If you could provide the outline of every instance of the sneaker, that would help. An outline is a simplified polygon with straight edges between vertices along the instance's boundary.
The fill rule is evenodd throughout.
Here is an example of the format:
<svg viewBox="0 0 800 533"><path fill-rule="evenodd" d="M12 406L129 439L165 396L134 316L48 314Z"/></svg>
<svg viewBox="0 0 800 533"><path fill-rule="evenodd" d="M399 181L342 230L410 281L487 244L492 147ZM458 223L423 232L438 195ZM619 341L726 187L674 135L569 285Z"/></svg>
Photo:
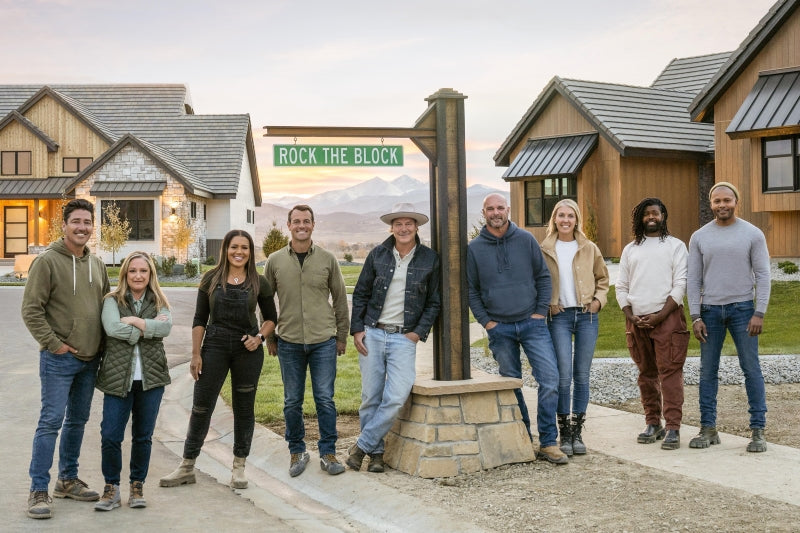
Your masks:
<svg viewBox="0 0 800 533"><path fill-rule="evenodd" d="M31 491L29 495L27 515L31 518L38 519L47 519L51 518L50 504L52 500L49 496L47 491Z"/></svg>
<svg viewBox="0 0 800 533"><path fill-rule="evenodd" d="M344 465L338 461L337 457L333 454L326 454L320 457L320 463L321 469L331 475L336 475L340 474L345 471Z"/></svg>
<svg viewBox="0 0 800 533"><path fill-rule="evenodd" d="M702 426L697 436L691 439L689 446L691 448L707 448L711 445L716 444L720 444L720 439L717 431L715 427Z"/></svg>
<svg viewBox="0 0 800 533"><path fill-rule="evenodd" d="M543 459L554 464L567 464L569 461L567 455L562 452L557 445L552 445L550 446L540 448L537 454L537 459Z"/></svg>
<svg viewBox="0 0 800 533"><path fill-rule="evenodd" d="M383 473L385 470L385 465L383 455L382 453L369 454L370 460L367 470L374 473Z"/></svg>
<svg viewBox="0 0 800 533"><path fill-rule="evenodd" d="M752 436L751 441L746 448L748 452L753 452L757 453L762 452L766 452L767 448L767 444L764 435L764 428L752 428Z"/></svg>
<svg viewBox="0 0 800 533"><path fill-rule="evenodd" d="M297 453L291 454L291 457L289 471L291 477L296 477L303 473L310 459L309 453L305 452Z"/></svg>
<svg viewBox="0 0 800 533"><path fill-rule="evenodd" d="M57 498L68 498L80 501L96 501L101 497L98 493L88 488L88 484L77 478L66 480L58 479L55 484L53 496Z"/></svg>
<svg viewBox="0 0 800 533"><path fill-rule="evenodd" d="M104 491L102 498L93 506L96 511L110 511L120 506L121 502L119 485L105 484Z"/></svg>
<svg viewBox="0 0 800 533"><path fill-rule="evenodd" d="M661 448L667 450L680 449L680 437L679 430L669 429L666 432L664 439L662 443Z"/></svg>
<svg viewBox="0 0 800 533"><path fill-rule="evenodd" d="M143 495L143 481L134 481L130 483L130 489L128 503L129 508L145 508L147 505L146 501Z"/></svg>
<svg viewBox="0 0 800 533"><path fill-rule="evenodd" d="M361 449L355 442L348 450L348 457L346 461L347 465L352 469L358 471L360 470L365 456L366 452Z"/></svg>

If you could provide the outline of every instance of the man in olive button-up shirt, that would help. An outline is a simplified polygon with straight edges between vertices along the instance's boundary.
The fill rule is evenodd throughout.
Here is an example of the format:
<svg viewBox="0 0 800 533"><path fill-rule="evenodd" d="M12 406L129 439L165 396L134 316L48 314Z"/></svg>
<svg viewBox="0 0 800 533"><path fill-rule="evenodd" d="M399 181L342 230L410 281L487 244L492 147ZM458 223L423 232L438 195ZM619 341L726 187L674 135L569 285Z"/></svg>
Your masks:
<svg viewBox="0 0 800 533"><path fill-rule="evenodd" d="M304 440L305 431L302 411L304 398L306 373L310 372L320 432L319 450L322 469L333 475L343 472L345 467L335 458L335 445L337 440L336 421L337 414L333 398L337 356L344 354L349 330L348 304L344 281L337 261L331 253L313 244L311 237L314 226L313 210L308 205L297 205L289 211L287 225L292 237L289 245L269 256L265 269L265 276L278 297L279 316L275 338L268 339L268 351L279 358L284 388L284 415L286 426L285 439L289 443L290 459L290 475L297 476L303 472L309 459Z"/></svg>

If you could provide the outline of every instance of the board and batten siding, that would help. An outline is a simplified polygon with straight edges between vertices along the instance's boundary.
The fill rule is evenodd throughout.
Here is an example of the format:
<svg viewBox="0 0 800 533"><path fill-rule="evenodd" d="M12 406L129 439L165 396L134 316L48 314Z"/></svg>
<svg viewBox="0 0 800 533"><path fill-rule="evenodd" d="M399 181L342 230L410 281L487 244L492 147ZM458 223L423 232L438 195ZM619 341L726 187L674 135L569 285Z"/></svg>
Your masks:
<svg viewBox="0 0 800 533"><path fill-rule="evenodd" d="M779 69L800 67L800 10L796 10L785 22L772 38L756 55L739 76L721 96L714 106L715 128L716 166L715 181L728 181L737 186L742 196L737 211L738 216L753 223L764 231L770 253L774 257L800 257L800 192L763 193L762 188L762 148L760 137L733 140L724 132L758 79L759 72Z"/></svg>

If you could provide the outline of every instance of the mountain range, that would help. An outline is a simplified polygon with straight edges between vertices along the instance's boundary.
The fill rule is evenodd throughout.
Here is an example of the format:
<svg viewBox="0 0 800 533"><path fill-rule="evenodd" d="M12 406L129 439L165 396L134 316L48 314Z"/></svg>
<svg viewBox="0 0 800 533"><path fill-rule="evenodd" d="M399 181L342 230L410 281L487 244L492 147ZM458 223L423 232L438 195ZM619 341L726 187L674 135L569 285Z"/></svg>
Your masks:
<svg viewBox="0 0 800 533"><path fill-rule="evenodd" d="M377 177L346 188L323 192L310 197L288 196L264 201L260 207L256 207L256 239L259 243L269 230L274 220L283 231L288 234L285 223L289 209L298 204L308 204L314 209L315 219L314 241L322 244L353 243L374 244L386 239L389 228L378 218L389 211L398 202L411 202L417 211L430 216L430 193L428 184L407 175L402 175L390 181ZM480 222L482 202L487 193L497 192L509 199L509 192L479 184L467 188L467 230ZM430 226L426 224L420 228L420 237L426 241L430 240Z"/></svg>

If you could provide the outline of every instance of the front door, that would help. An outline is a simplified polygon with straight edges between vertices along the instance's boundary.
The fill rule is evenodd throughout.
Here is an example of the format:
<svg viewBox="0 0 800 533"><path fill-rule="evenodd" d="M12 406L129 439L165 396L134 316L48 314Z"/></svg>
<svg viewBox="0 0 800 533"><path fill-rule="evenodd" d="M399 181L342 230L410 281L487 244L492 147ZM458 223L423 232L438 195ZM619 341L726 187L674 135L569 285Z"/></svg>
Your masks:
<svg viewBox="0 0 800 533"><path fill-rule="evenodd" d="M28 210L27 206L5 206L4 211L4 257L11 258L18 254L28 254Z"/></svg>

